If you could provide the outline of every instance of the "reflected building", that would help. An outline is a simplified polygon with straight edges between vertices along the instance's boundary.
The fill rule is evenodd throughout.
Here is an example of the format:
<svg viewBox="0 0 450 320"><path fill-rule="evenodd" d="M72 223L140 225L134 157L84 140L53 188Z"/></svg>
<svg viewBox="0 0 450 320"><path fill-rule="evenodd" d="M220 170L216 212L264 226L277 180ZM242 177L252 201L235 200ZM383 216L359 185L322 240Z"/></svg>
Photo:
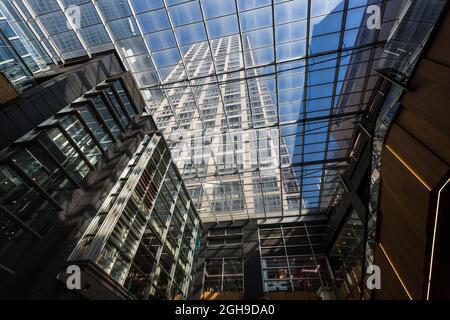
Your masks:
<svg viewBox="0 0 450 320"><path fill-rule="evenodd" d="M332 92L330 90L328 102L330 106L328 125L330 129L329 136L327 141L329 150L326 154L328 158L341 159L323 167L323 174L320 183L327 188L322 188L321 198L328 200L322 204L322 210L327 210L328 215L332 213L345 190L340 176L344 173L349 164L349 159L356 157L354 146L358 144L355 129L370 109L370 99L373 95L378 82L377 67L383 54L382 39L388 39L393 27L399 16L399 10L404 5L404 1L389 1L379 6L383 16L380 29L368 28L368 20L371 16L365 13L366 8L349 4L349 9L353 12L352 16L348 16L343 37L333 39L337 44L339 52L335 53L335 72L329 76L335 79L336 83ZM313 28L313 36L334 23L335 14L326 17ZM311 41L311 47L319 46L322 39L319 37ZM343 9L344 0L332 11L337 12ZM311 59L311 63L317 62L317 59Z"/></svg>
<svg viewBox="0 0 450 320"><path fill-rule="evenodd" d="M444 258L430 257L431 246L442 249L448 238L440 227L441 236L436 236L440 229L435 226L434 235L422 228L432 221L437 224L441 203L432 201L427 194L437 191L444 192L446 185L442 182L448 180L448 165L444 164L443 179L432 188L417 181L427 175L424 169L419 169L418 164L425 165L432 162L436 154L442 155L443 146L437 141L432 155L418 150L429 150L431 141L446 131L445 126L440 120L447 112L445 107L433 107L433 115L429 116L430 101L447 101L448 93L430 88L440 81L438 74L448 73L448 66L441 63L449 50L442 35L448 27L448 13L445 9L445 1L389 1L382 8L385 13L380 31L364 28L357 34L356 43L363 46L371 42L379 34L382 39L387 39L387 44L372 51L356 52L351 58L345 77L348 81L342 89L343 93L338 105L341 114L348 112L359 112L357 119L359 128L350 141L349 165L344 175L347 190L338 206L330 223L328 255L336 282L337 299L363 299L367 300L404 299L438 299L449 296L442 283L448 283L448 277L435 269L448 269L448 261ZM368 275L363 272L373 265L379 266L382 271L382 285L380 290L372 290L365 285ZM370 77L363 83L352 79L370 70ZM430 57L436 57L435 66L429 65ZM417 91L412 94L408 89L410 83ZM435 171L442 163L435 162L432 166ZM420 130L417 123L429 123ZM333 126L338 130L345 122ZM344 139L349 139L351 135L339 135ZM408 166L415 162L415 170ZM353 191L359 195L348 197ZM360 94L349 94L356 90ZM360 25L367 25L364 19ZM411 261L416 261L411 269Z"/></svg>

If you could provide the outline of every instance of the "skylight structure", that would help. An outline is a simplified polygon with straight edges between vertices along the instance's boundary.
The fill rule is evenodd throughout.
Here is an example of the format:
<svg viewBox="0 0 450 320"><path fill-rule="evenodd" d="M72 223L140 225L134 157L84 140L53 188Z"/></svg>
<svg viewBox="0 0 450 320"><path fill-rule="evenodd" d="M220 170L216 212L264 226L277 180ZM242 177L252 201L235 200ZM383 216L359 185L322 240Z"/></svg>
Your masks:
<svg viewBox="0 0 450 320"><path fill-rule="evenodd" d="M153 114L160 129L164 132L179 168L204 221L215 221L257 218L292 219L328 215L344 189L339 176L347 166L353 143L353 133L359 119L364 116L376 81L376 67L383 54L383 49L403 0L169 0L2 0L2 10L10 12L7 21L17 29L26 29L43 49L40 54L50 61L58 63L116 48L126 68L133 74L147 104L147 112Z"/></svg>

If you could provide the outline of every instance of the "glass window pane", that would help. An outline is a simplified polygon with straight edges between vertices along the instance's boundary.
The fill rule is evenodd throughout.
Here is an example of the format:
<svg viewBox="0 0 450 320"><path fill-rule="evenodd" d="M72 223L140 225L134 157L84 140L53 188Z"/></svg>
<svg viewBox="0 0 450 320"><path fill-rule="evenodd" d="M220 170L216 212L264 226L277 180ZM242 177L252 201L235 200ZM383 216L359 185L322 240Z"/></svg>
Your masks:
<svg viewBox="0 0 450 320"><path fill-rule="evenodd" d="M279 43L289 42L301 39L305 39L306 37L306 22L304 21L298 21L300 22L296 22L280 25L276 27L276 42Z"/></svg>
<svg viewBox="0 0 450 320"><path fill-rule="evenodd" d="M125 113L115 95L113 90L110 88L108 88L104 90L104 91L108 100L119 117L119 119L125 128L128 124L128 119L125 114Z"/></svg>
<svg viewBox="0 0 450 320"><path fill-rule="evenodd" d="M153 32L169 28L170 26L169 20L166 11L163 9L161 9L138 15L137 17L141 27L143 33Z"/></svg>
<svg viewBox="0 0 450 320"><path fill-rule="evenodd" d="M114 40L118 40L128 38L139 35L139 31L136 22L133 18L129 17L127 18L121 19L108 22L107 26L114 39Z"/></svg>
<svg viewBox="0 0 450 320"><path fill-rule="evenodd" d="M222 259L211 259L206 261L206 269L207 275L221 275L222 273Z"/></svg>
<svg viewBox="0 0 450 320"><path fill-rule="evenodd" d="M113 82L115 88L119 95L121 100L129 114L131 116L136 114L136 111L127 94L122 84L121 84L120 80L117 80Z"/></svg>
<svg viewBox="0 0 450 320"><path fill-rule="evenodd" d="M181 27L179 27L175 29L177 37L178 40L181 46L183 45L190 44L196 42L206 40L206 35L204 25L203 23L197 23L195 24L189 25ZM188 48L192 47L189 45Z"/></svg>
<svg viewBox="0 0 450 320"><path fill-rule="evenodd" d="M314 0L316 1L311 1L311 15L312 17L320 15L326 15L330 13L339 11L343 10L344 6L344 1L340 0Z"/></svg>
<svg viewBox="0 0 450 320"><path fill-rule="evenodd" d="M243 11L252 9L263 6L271 5L271 0L238 0L238 3L239 11Z"/></svg>
<svg viewBox="0 0 450 320"><path fill-rule="evenodd" d="M184 3L173 7L169 7L169 11L172 22L175 27L200 21L202 20L202 16L198 2L192 1L190 2Z"/></svg>
<svg viewBox="0 0 450 320"><path fill-rule="evenodd" d="M78 146L83 154L84 154L91 164L95 165L102 154L96 145L79 120L75 115L67 116L61 119L60 122L62 126Z"/></svg>
<svg viewBox="0 0 450 320"><path fill-rule="evenodd" d="M207 21L207 25L208 31L210 38L219 38L238 33L238 27L236 14L224 17L215 19Z"/></svg>
<svg viewBox="0 0 450 320"><path fill-rule="evenodd" d="M54 12L40 17L39 19L42 24L46 30L50 35L70 30L67 20L63 12L59 11L58 12Z"/></svg>
<svg viewBox="0 0 450 320"><path fill-rule="evenodd" d="M311 37L324 34L327 34L340 31L342 23L342 11L337 13L328 15L325 17L321 17L311 18L310 23Z"/></svg>
<svg viewBox="0 0 450 320"><path fill-rule="evenodd" d="M289 1L279 4L275 4L275 24L280 24L297 20L305 19L307 16L307 0L292 0L294 1ZM315 2L314 0L310 2Z"/></svg>
<svg viewBox="0 0 450 320"><path fill-rule="evenodd" d="M42 138L42 141L57 160L75 177L79 175L82 177L86 176L90 170L86 163L81 158L79 154L75 150L59 129L54 128L49 130Z"/></svg>
<svg viewBox="0 0 450 320"><path fill-rule="evenodd" d="M306 43L305 39L300 41L290 42L289 43L281 44L276 46L277 53L277 57L278 61L289 60L290 60L303 57L306 53Z"/></svg>
<svg viewBox="0 0 450 320"><path fill-rule="evenodd" d="M36 192L33 188L29 186L20 178L17 175L14 171L8 167L4 166L0 166L0 203L13 213L17 210L21 210L20 208L26 207L28 203L31 199L32 194Z"/></svg>
<svg viewBox="0 0 450 320"><path fill-rule="evenodd" d="M144 0L130 0L131 3L136 13L140 13L148 11L155 9L163 8L164 6L163 1L161 0L150 0L152 1Z"/></svg>
<svg viewBox="0 0 450 320"><path fill-rule="evenodd" d="M272 25L272 15L270 7L263 8L254 10L246 12L240 13L240 18L241 28L242 32L244 32L265 27L268 27Z"/></svg>
<svg viewBox="0 0 450 320"><path fill-rule="evenodd" d="M231 274L242 274L243 272L243 263L241 258L225 258L224 261L224 274L230 275Z"/></svg>
<svg viewBox="0 0 450 320"><path fill-rule="evenodd" d="M205 13L205 15L206 19L210 19L226 15L231 14L236 12L235 4L234 1L214 0L202 0L202 6Z"/></svg>
<svg viewBox="0 0 450 320"><path fill-rule="evenodd" d="M88 47L94 46L107 43L110 43L111 41L103 25L95 25L93 26L80 29L80 33L83 39Z"/></svg>
<svg viewBox="0 0 450 320"><path fill-rule="evenodd" d="M316 54L318 53L330 51L337 50L339 46L339 33L334 33L332 34L319 36L310 38L310 46L311 54Z"/></svg>
<svg viewBox="0 0 450 320"><path fill-rule="evenodd" d="M158 68L163 67L170 66L174 65L179 62L180 58L179 52L177 48L171 48L173 49L168 49L154 53L153 57L156 65Z"/></svg>
<svg viewBox="0 0 450 320"><path fill-rule="evenodd" d="M78 112L89 128L93 133L97 140L105 151L106 151L113 141L107 132L104 126L96 117L93 113L88 106L83 106L78 108Z"/></svg>
<svg viewBox="0 0 450 320"><path fill-rule="evenodd" d="M168 48L176 47L176 43L172 30L163 30L165 31L156 32L145 36L147 42L152 52L157 51Z"/></svg>
<svg viewBox="0 0 450 320"><path fill-rule="evenodd" d="M124 17L133 15L132 14L130 8L128 5L127 1L119 0L97 0L97 3L99 7L99 9L103 16L106 21L113 20Z"/></svg>
<svg viewBox="0 0 450 320"><path fill-rule="evenodd" d="M90 98L94 104L98 112L112 133L114 137L117 137L121 131L120 127L118 125L112 115L110 111L105 104L103 100L100 96L94 96Z"/></svg>

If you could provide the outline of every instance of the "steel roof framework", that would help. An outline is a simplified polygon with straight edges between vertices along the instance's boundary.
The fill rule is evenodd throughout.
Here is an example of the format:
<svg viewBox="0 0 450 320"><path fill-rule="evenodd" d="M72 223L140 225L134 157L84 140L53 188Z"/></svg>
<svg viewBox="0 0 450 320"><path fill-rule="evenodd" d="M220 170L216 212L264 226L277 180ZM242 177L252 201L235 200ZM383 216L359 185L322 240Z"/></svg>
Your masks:
<svg viewBox="0 0 450 320"><path fill-rule="evenodd" d="M224 91L225 85L233 82L242 83L246 89L245 97L251 118L247 121L243 118L241 132L256 130L271 130L277 140L278 154L277 180L281 200L295 195L301 203L296 216L326 213L335 200L336 189L341 188L338 177L345 169L358 119L366 112L368 101L375 83L374 68L381 57L382 49L391 27L396 22L396 16L388 10L395 0L364 1L348 0L263 0L254 2L239 0L160 0L156 1L128 0L49 0L45 2L34 0L8 0L21 12L17 20L35 21L35 34L43 34L50 42L58 57L63 62L79 56L90 56L108 48L115 48L136 80L156 119L166 105L180 129L179 109L172 104L171 95L175 89L187 88L194 99L197 119L192 118L205 128L197 93L208 90L211 85L219 89L219 107L228 127L232 131L225 106ZM215 175L203 176L194 165L195 174L184 175L187 186L203 188L202 208L208 208L201 214L204 221L232 220L242 218L284 218L286 214L283 205L278 213L268 215L265 200L263 213L257 213L251 199L245 199L245 209L237 214L230 209L229 197L223 188L223 182L237 177L242 188L250 180L254 171L258 172L261 181L262 166L252 170L239 170L233 173L220 174L215 159L207 165L215 167ZM255 126L249 82L254 79L266 83L276 111L276 122L268 122L263 126ZM239 35L240 49L239 54L244 64L237 68L219 72L217 66L217 52L213 52L213 42L221 38L234 35ZM213 68L206 76L192 76L184 56L191 45L207 43L209 54L203 59L211 59ZM369 3L382 7L382 31L368 31L365 22ZM229 208L227 213L215 213L213 195L208 194L206 186L219 182ZM68 12L71 5L81 6L84 15L78 29L70 19ZM167 75L178 66L182 66L185 77L178 81L167 81ZM297 195L290 194L281 186L290 179L297 182L299 190ZM282 144L288 147L290 160L287 165L282 162ZM247 64L246 53L254 56L253 64ZM237 79L223 81L225 76L238 74ZM265 199L265 186L262 181L258 187ZM190 139L183 139L184 147L189 149ZM245 47L244 38L251 42L251 47ZM292 172L291 178L284 177L287 171ZM233 160L237 162L236 152L233 148ZM187 138L193 138L193 132L187 132ZM70 33L71 37L63 41L65 35ZM72 26L59 29L53 26ZM305 14L294 16L297 11ZM221 135L217 130L212 135ZM350 96L357 97L355 102Z"/></svg>

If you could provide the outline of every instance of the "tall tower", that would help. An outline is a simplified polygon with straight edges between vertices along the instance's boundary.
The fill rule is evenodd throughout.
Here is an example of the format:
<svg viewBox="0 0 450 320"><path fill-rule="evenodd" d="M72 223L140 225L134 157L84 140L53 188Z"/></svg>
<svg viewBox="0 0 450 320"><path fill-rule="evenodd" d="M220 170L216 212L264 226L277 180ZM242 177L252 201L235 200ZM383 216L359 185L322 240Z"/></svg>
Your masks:
<svg viewBox="0 0 450 320"><path fill-rule="evenodd" d="M252 54L249 38L241 38L237 35L212 40L209 47L208 42L194 43L184 54L180 61L166 77L164 81L168 98L163 98L149 107L149 112L154 114L158 126L167 137L174 158L194 198L197 198L197 206L205 222L243 219L279 217L281 212L298 216L301 204L298 185L293 170L289 168L291 159L285 142L279 135L277 125L277 113L270 91L261 71L256 68L256 59ZM186 81L187 75L190 80L190 84ZM245 52L242 59L241 51ZM282 187L280 181L285 182Z"/></svg>

